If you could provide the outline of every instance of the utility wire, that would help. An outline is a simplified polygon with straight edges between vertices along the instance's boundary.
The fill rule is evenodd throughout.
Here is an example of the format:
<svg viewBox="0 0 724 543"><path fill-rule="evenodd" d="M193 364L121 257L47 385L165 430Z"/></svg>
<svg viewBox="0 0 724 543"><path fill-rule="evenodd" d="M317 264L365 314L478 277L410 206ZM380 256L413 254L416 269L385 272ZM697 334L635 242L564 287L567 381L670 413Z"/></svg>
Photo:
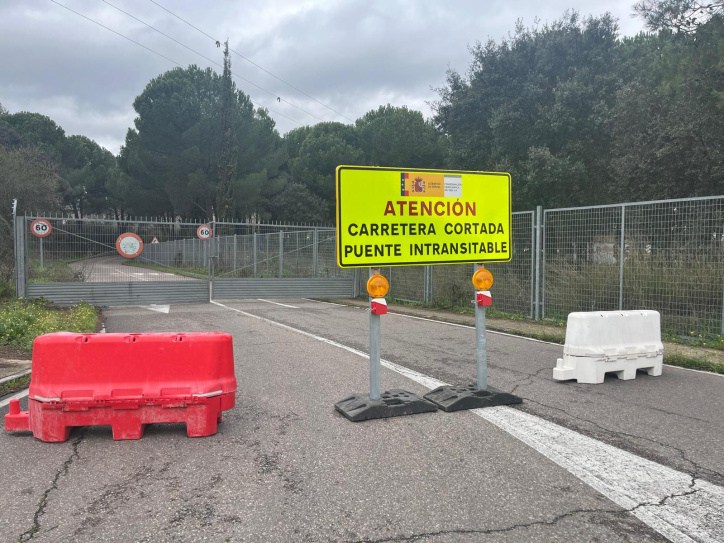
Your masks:
<svg viewBox="0 0 724 543"><path fill-rule="evenodd" d="M298 88L242 55L230 48L229 50L248 62L307 97L354 124L356 121L339 112ZM149 1L210 39L216 43L220 41L160 4L154 0ZM386 154L390 152L389 149L385 149L364 138L361 138L365 143ZM303 111L311 116L325 123L326 121L304 110ZM373 153L370 153L371 156L379 161L379 157ZM277 96L277 99L293 105L286 100ZM106 0L102 0L110 5L112 5Z"/></svg>
<svg viewBox="0 0 724 543"><path fill-rule="evenodd" d="M247 57L230 48L229 50L244 60L298 92L307 97L343 118L353 123L356 121L350 118L302 90L295 86L256 63ZM213 37L176 14L154 0L149 0L153 3L170 14L215 42L220 41Z"/></svg>
<svg viewBox="0 0 724 543"><path fill-rule="evenodd" d="M51 0L51 2L85 19L141 47L174 64L184 69L184 66L178 62L134 40L114 30L60 3L55 0ZM271 112L287 119L301 126L302 123L270 108L266 108Z"/></svg>
<svg viewBox="0 0 724 543"><path fill-rule="evenodd" d="M223 65L219 63L186 45L142 20L114 5L107 0L103 0L103 2L153 30L176 43L198 55L208 61L223 68ZM232 72L231 73L233 76L250 84L277 98L280 101L282 101L288 104L302 112L322 122L326 122L325 120L296 105L289 101L280 97L275 93L264 88ZM389 150L384 149L369 141L362 138L362 139L371 146L385 153L389 153ZM213 38L204 32L189 23L188 24L206 36ZM374 153L370 153L371 156L378 160L380 160L379 156ZM314 100L318 102L319 101L310 96ZM161 7L165 10L171 12L159 5ZM301 125L302 124L296 121L296 123ZM260 67L264 71L268 73L267 71ZM302 90L301 93L306 95ZM352 119L349 120L354 123ZM151 0L154 4L153 0ZM234 50L228 49L232 51Z"/></svg>
<svg viewBox="0 0 724 543"><path fill-rule="evenodd" d="M105 0L103 0L106 4L130 17L167 38L198 55L208 61L218 66L223 68L223 65L206 56L163 32L151 25L127 12ZM233 76L247 83L288 104L302 112L318 120L323 122L324 120L287 100L280 97L275 93L233 72L230 72Z"/></svg>

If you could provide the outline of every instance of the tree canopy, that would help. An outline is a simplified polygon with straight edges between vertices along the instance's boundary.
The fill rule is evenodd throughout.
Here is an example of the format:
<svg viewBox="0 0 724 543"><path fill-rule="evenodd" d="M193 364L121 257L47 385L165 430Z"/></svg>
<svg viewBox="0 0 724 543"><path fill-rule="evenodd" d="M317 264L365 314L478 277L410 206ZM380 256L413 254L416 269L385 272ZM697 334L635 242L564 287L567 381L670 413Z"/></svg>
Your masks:
<svg viewBox="0 0 724 543"><path fill-rule="evenodd" d="M0 158L13 168L24 159L31 165L21 178L36 174L46 194L23 193L26 207L61 207L80 217L90 213L107 213L122 220L132 214L176 218L334 222L334 177L336 167L343 164L412 168L508 171L512 174L514 209L573 206L637 200L721 194L724 184L724 5L696 0L639 0L633 7L651 31L628 38L620 38L616 21L609 15L582 17L571 10L555 21L526 27L520 22L506 39L474 44L467 72L448 71L430 119L405 106L379 105L350 124L329 121L293 129L281 138L269 113L258 107L233 83L228 45L223 48L223 73L194 66L172 69L151 80L132 103L137 116L117 157L83 135L69 135L49 117L33 112L10 113L0 105ZM4 176L2 190L20 190Z"/></svg>

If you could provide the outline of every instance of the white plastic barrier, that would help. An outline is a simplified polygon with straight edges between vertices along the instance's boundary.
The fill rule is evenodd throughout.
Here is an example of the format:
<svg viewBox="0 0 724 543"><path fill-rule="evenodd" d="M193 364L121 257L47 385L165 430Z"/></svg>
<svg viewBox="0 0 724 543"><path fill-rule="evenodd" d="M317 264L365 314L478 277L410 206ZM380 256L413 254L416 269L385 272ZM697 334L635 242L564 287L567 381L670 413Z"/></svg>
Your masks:
<svg viewBox="0 0 724 543"><path fill-rule="evenodd" d="M638 369L645 369L649 375L658 376L662 374L663 352L660 328L660 314L655 311L641 310L634 311L577 312L569 314L568 318L563 358L557 360L557 365L553 372L553 379L558 380L576 379L580 383L603 383L606 373L615 373L619 379L627 380L635 378Z"/></svg>

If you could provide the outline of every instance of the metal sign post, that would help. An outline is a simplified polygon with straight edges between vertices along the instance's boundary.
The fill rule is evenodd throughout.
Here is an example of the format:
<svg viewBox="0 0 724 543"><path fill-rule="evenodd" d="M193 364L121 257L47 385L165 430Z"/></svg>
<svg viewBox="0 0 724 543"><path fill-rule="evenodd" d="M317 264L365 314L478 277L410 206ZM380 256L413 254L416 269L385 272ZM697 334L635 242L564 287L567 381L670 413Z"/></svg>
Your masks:
<svg viewBox="0 0 724 543"><path fill-rule="evenodd" d="M424 398L436 404L439 408L449 412L454 411L522 403L521 398L488 386L487 348L486 325L486 307L492 305L492 299L489 289L493 283L492 274L481 264L476 264L473 279L473 284L476 289L475 309L476 325L475 329L476 339L476 366L477 380L475 384L446 386L439 387L426 394Z"/></svg>
<svg viewBox="0 0 724 543"><path fill-rule="evenodd" d="M475 309L476 350L477 390L487 390L488 384L487 351L486 322L486 307L476 302ZM482 268L482 264L476 264L476 270Z"/></svg>
<svg viewBox="0 0 724 543"><path fill-rule="evenodd" d="M379 268L371 267L367 284L367 290L370 296L370 304L369 335L370 341L369 360L370 390L369 394L355 394L336 403L334 408L348 419L354 422L373 419L384 418L428 412L433 412L437 410L434 404L410 392L399 389L392 389L381 393L380 379L381 369L380 349L381 337L381 315L387 314L387 304L384 297L389 289L389 283L380 273Z"/></svg>
<svg viewBox="0 0 724 543"><path fill-rule="evenodd" d="M380 361L381 339L381 315L372 310L372 306L374 299L370 297L370 306L369 329L370 344L369 353L370 366L369 370L370 374L370 399L375 400L380 400L380 381L381 365ZM379 273L379 268L370 268L369 273L370 277Z"/></svg>

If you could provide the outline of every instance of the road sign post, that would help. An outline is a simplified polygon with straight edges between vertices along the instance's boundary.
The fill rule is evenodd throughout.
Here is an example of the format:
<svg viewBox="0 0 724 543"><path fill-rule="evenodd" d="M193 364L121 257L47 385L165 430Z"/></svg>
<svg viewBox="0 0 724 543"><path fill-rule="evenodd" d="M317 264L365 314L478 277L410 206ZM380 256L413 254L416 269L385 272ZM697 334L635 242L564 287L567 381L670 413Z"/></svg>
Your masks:
<svg viewBox="0 0 724 543"><path fill-rule="evenodd" d="M476 270L473 276L473 284L476 289L475 309L476 323L475 331L476 335L476 383L468 385L448 385L436 388L423 396L445 411L454 411L522 403L521 398L488 386L487 348L486 325L486 308L492 304L492 297L489 290L493 283L493 275L481 264L476 264Z"/></svg>
<svg viewBox="0 0 724 543"><path fill-rule="evenodd" d="M392 389L381 393L381 365L380 350L381 315L387 314L387 305L384 297L389 289L389 283L379 272L379 268L370 268L370 275L367 285L367 290L370 297L370 316L369 323L370 343L369 360L370 390L369 394L355 394L336 403L335 407L340 413L353 422L436 411L435 405L412 393L401 389Z"/></svg>
<svg viewBox="0 0 724 543"><path fill-rule="evenodd" d="M486 305L478 304L476 299L475 310L476 349L476 363L477 385L477 390L486 390L488 386L487 349L486 324Z"/></svg>
<svg viewBox="0 0 724 543"><path fill-rule="evenodd" d="M370 306L369 330L370 340L369 356L370 366L370 399L379 401L381 392L380 387L381 361L380 363L381 341L381 315L372 310L373 299L370 299ZM379 272L380 269L370 268L370 277Z"/></svg>

